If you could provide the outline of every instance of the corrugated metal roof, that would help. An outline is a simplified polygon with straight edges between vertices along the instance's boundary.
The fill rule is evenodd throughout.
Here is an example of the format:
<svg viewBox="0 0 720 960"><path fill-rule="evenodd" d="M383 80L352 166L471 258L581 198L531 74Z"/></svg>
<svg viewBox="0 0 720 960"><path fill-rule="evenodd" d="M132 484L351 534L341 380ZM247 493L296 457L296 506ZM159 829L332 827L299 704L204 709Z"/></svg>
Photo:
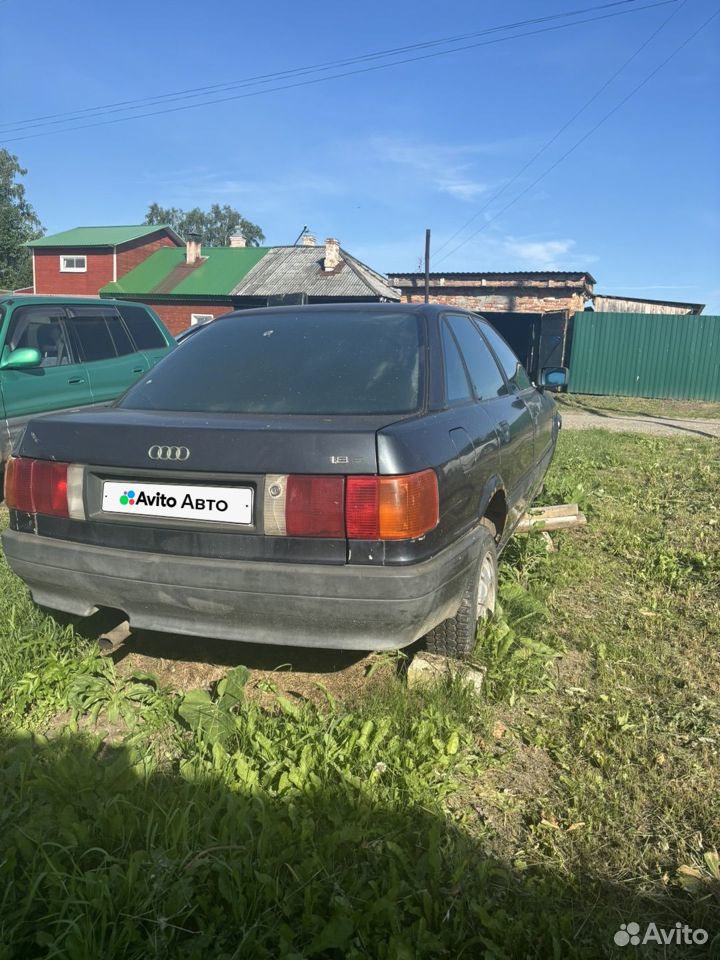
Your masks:
<svg viewBox="0 0 720 960"><path fill-rule="evenodd" d="M272 247L268 253L243 279L231 292L234 296L255 296L264 297L282 294L305 293L310 297L360 297L377 296L392 300L400 300L399 293L389 285L386 279L353 257L344 250L340 250L341 264L337 270L327 273L323 270L324 246Z"/></svg>
<svg viewBox="0 0 720 960"><path fill-rule="evenodd" d="M135 268L115 282L107 284L101 291L103 295L147 295L154 293L194 296L227 296L235 285L267 254L269 248L255 247L236 248L225 247L221 248L203 248L201 263L185 266L185 248L163 248L155 252Z"/></svg>
<svg viewBox="0 0 720 960"><path fill-rule="evenodd" d="M493 272L471 271L449 272L431 272L429 276L430 280L445 278L470 279L506 279L510 277L528 278L567 279L586 279L589 284L596 284L596 279L586 271L509 271ZM388 271L388 277L400 279L405 278L412 280L424 279L425 272Z"/></svg>
<svg viewBox="0 0 720 960"><path fill-rule="evenodd" d="M390 300L400 300L400 294L389 285L386 279L341 249L342 262L337 270L326 273L323 269L324 246L288 246L284 247L203 248L201 263L185 266L185 249L164 248L157 251L120 279L103 287L101 293L106 296L147 296L153 294L168 296L242 296L265 297L290 293L304 293L311 297L352 298L379 297Z"/></svg>
<svg viewBox="0 0 720 960"><path fill-rule="evenodd" d="M606 302L611 304L617 301L624 302L672 307L682 308L686 308L696 314L701 314L706 304L653 299L643 297L641 298L619 295L615 295L596 293L593 299L599 312L628 312L616 309L604 311L602 305Z"/></svg>
<svg viewBox="0 0 720 960"><path fill-rule="evenodd" d="M184 242L170 226L162 224L151 225L143 224L141 225L101 226L87 226L75 228L27 242L25 246L33 248L62 247L112 247L138 239L161 230L167 230L179 245Z"/></svg>

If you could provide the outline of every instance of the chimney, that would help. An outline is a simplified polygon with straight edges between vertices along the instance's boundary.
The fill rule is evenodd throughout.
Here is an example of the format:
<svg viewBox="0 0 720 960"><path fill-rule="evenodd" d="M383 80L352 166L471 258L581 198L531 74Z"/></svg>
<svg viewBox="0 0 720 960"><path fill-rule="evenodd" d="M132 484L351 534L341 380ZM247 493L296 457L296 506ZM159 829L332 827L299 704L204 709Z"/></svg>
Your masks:
<svg viewBox="0 0 720 960"><path fill-rule="evenodd" d="M197 262L201 257L201 238L199 233L188 233L186 247L186 262L189 266Z"/></svg>
<svg viewBox="0 0 720 960"><path fill-rule="evenodd" d="M325 242L324 272L330 272L337 268L341 261L340 254L340 244L338 240L333 238L327 238Z"/></svg>
<svg viewBox="0 0 720 960"><path fill-rule="evenodd" d="M247 241L245 237L241 234L235 234L230 236L230 240L229 245L233 248L243 248L247 246Z"/></svg>
<svg viewBox="0 0 720 960"><path fill-rule="evenodd" d="M301 240L301 245L312 246L317 245L317 241L315 237L308 233L304 233Z"/></svg>

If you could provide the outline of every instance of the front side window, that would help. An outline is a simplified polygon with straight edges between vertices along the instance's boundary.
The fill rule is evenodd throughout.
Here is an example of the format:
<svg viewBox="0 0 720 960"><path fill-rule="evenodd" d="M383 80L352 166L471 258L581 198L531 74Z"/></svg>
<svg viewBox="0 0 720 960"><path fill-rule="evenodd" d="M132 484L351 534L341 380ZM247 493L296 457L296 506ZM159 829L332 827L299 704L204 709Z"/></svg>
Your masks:
<svg viewBox="0 0 720 960"><path fill-rule="evenodd" d="M60 268L61 272L87 272L87 258L83 255L60 255Z"/></svg>
<svg viewBox="0 0 720 960"><path fill-rule="evenodd" d="M452 315L447 318L456 337L469 372L476 397L481 400L488 400L501 395L505 389L505 382L498 366L487 345L469 317L460 315Z"/></svg>
<svg viewBox="0 0 720 960"><path fill-rule="evenodd" d="M67 365L75 362L68 340L65 311L61 308L53 305L21 307L14 311L3 355L5 357L14 350L21 348L37 349L41 356L41 366L48 367Z"/></svg>
<svg viewBox="0 0 720 960"><path fill-rule="evenodd" d="M316 311L302 309L270 314L249 312L209 323L202 335L193 338L191 350L182 348L167 355L151 372L126 393L118 405L125 408L233 413L329 415L338 414L411 413L421 406L424 386L420 324L417 315L350 311Z"/></svg>
<svg viewBox="0 0 720 960"><path fill-rule="evenodd" d="M518 391L530 388L532 384L524 368L512 350L503 338L487 322L477 321L484 335L490 344L500 363L511 386Z"/></svg>

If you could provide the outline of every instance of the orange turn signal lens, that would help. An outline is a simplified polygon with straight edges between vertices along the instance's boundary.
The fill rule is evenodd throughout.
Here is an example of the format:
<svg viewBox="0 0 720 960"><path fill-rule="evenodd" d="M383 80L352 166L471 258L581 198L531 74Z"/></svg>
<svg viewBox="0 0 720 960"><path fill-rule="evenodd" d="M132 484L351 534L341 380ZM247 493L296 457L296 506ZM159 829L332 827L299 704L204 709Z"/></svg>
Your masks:
<svg viewBox="0 0 720 960"><path fill-rule="evenodd" d="M379 494L378 511L380 540L396 540L413 539L423 535L436 527L439 521L439 498L437 477L434 470L430 469L413 474L393 477L379 477Z"/></svg>

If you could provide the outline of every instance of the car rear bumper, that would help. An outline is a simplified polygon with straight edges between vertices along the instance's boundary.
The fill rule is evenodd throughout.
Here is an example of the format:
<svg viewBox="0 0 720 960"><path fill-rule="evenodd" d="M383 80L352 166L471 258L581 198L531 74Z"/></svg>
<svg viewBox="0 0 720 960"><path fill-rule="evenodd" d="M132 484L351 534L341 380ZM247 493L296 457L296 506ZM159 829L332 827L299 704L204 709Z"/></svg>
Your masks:
<svg viewBox="0 0 720 960"><path fill-rule="evenodd" d="M258 643L366 650L400 648L418 639L443 620L456 614L469 569L479 556L479 531L471 532L433 558L416 564L390 567L278 563L181 557L91 546L6 529L1 540L10 568L27 583L37 604L84 617L106 606L124 611L132 627Z"/></svg>

